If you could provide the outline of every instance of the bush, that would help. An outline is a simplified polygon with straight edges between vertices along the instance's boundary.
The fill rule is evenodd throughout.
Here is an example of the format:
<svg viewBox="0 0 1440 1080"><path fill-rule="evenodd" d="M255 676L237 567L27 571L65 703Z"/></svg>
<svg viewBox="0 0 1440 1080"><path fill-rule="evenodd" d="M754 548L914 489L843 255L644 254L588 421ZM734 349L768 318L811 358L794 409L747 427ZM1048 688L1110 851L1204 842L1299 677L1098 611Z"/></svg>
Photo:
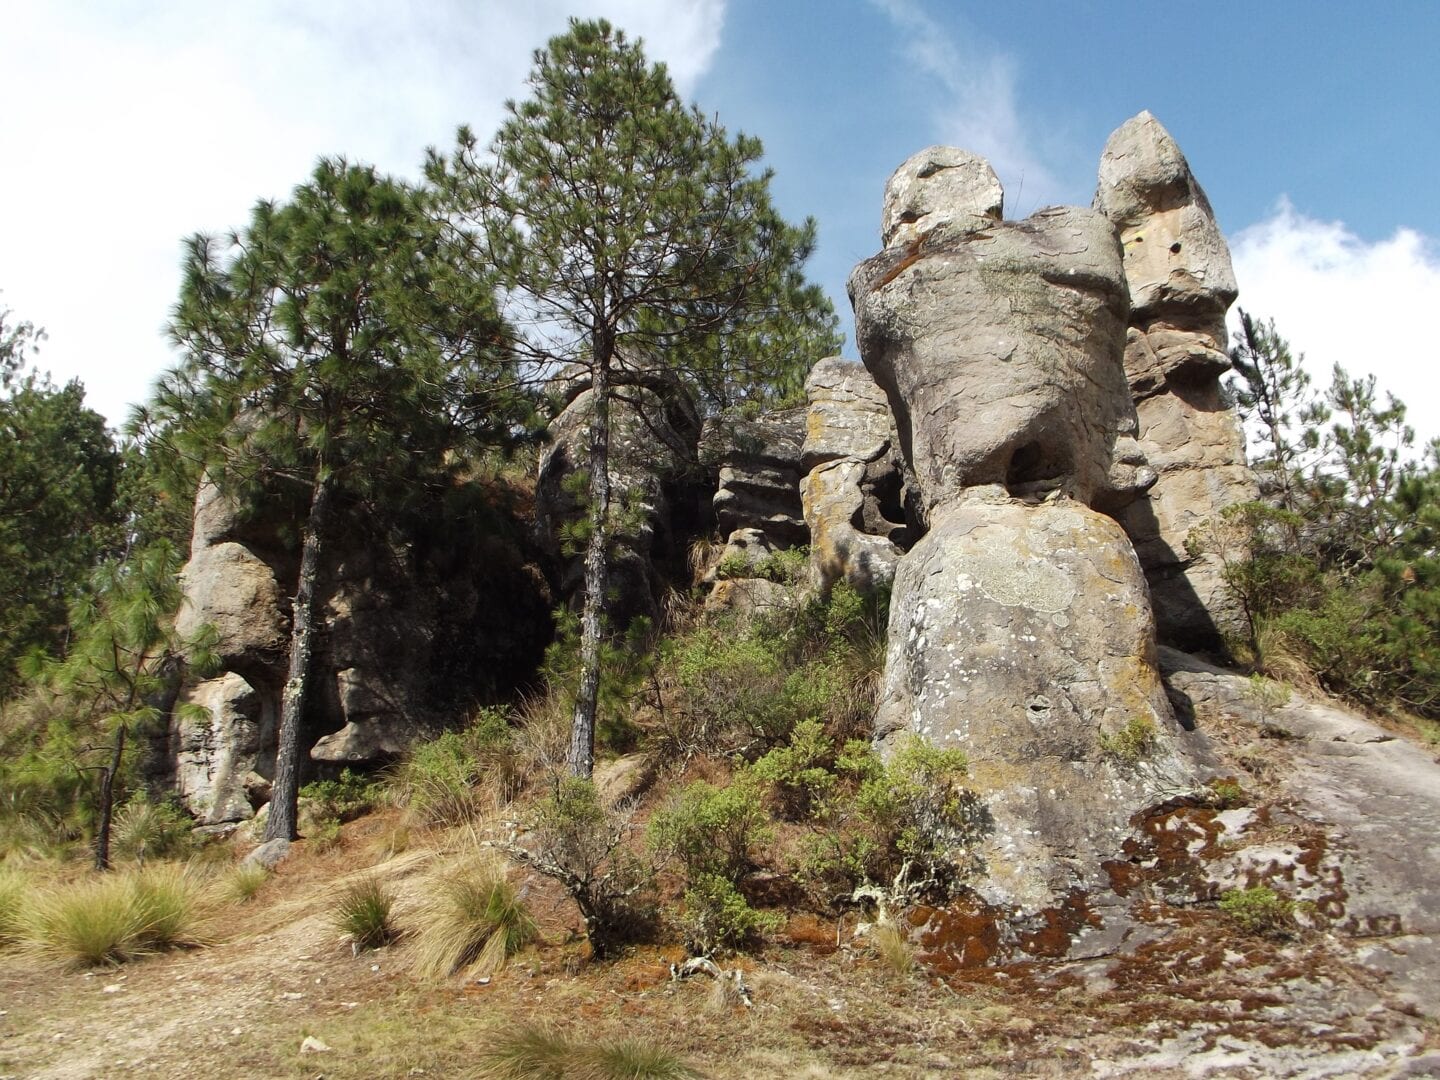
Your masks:
<svg viewBox="0 0 1440 1080"><path fill-rule="evenodd" d="M915 735L898 743L887 763L867 742L852 740L836 759L836 770L843 782L814 815L819 830L809 843L801 865L802 873L820 885L849 890L865 884L888 888L896 902L924 896L946 899L976 868L971 850L987 825L979 798L962 785L969 765L962 751L936 747Z"/></svg>
<svg viewBox="0 0 1440 1080"><path fill-rule="evenodd" d="M394 894L373 877L366 877L348 886L339 896L333 916L333 920L337 928L349 935L356 950L379 948L391 942L397 935L392 920Z"/></svg>
<svg viewBox="0 0 1440 1080"><path fill-rule="evenodd" d="M791 820L803 820L811 815L821 802L833 791L838 778L832 770L836 753L833 740L818 720L810 719L797 724L787 744L772 750L758 760L750 771L755 779L770 786L782 815Z"/></svg>
<svg viewBox="0 0 1440 1080"><path fill-rule="evenodd" d="M519 899L501 867L489 860L480 861L468 860L445 870L433 881L430 897L420 916L421 928L415 959L416 970L425 978L444 979L472 966L484 974L499 970L511 955L537 936L538 930L524 903Z"/></svg>
<svg viewBox="0 0 1440 1080"><path fill-rule="evenodd" d="M342 823L350 821L373 809L381 800L381 784L372 777L356 774L347 766L336 779L315 781L300 788L300 797L310 801L314 815L319 819L334 819Z"/></svg>
<svg viewBox="0 0 1440 1080"><path fill-rule="evenodd" d="M752 944L764 933L774 933L783 923L783 918L776 913L758 911L751 907L731 880L716 874L702 873L692 880L684 895L685 910L681 920L687 947L694 955L707 956L721 949L739 949Z"/></svg>
<svg viewBox="0 0 1440 1080"><path fill-rule="evenodd" d="M1249 888L1228 891L1220 898L1219 907L1243 932L1262 937L1285 938L1292 936L1296 926L1294 917L1295 903L1266 886L1260 885Z"/></svg>
<svg viewBox="0 0 1440 1080"><path fill-rule="evenodd" d="M1148 717L1136 715L1131 717L1118 731L1111 733L1101 732L1098 738L1099 747L1103 754L1128 767L1133 767L1156 751L1158 744L1158 730L1153 720Z"/></svg>
<svg viewBox="0 0 1440 1080"><path fill-rule="evenodd" d="M533 847L507 845L508 854L563 885L579 907L595 959L605 958L626 942L636 940L649 931L654 920L653 870L639 862L624 844L632 830L629 809L614 811L605 808L592 780L568 776L558 781L552 794L535 806L530 822Z"/></svg>
<svg viewBox="0 0 1440 1080"><path fill-rule="evenodd" d="M312 849L319 853L325 853L336 849L340 844L342 836L342 824L337 818L327 818L318 821L311 827L306 838Z"/></svg>
<svg viewBox="0 0 1440 1080"><path fill-rule="evenodd" d="M480 778L480 762L459 732L448 732L433 741L416 746L398 772L398 785L410 813L424 826L454 826L468 821L479 812L480 802L476 787Z"/></svg>
<svg viewBox="0 0 1440 1080"><path fill-rule="evenodd" d="M653 849L665 855L679 858L691 882L708 875L735 881L757 865L757 848L773 841L774 837L759 789L747 771L741 771L728 786L717 788L700 780L687 786L670 803L651 818L649 840Z"/></svg>

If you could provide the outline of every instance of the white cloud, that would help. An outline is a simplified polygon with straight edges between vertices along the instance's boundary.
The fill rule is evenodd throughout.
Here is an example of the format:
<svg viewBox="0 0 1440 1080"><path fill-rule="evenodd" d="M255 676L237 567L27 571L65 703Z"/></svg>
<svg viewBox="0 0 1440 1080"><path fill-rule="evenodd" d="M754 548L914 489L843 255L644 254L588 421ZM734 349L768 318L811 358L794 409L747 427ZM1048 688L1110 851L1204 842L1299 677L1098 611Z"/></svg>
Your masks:
<svg viewBox="0 0 1440 1080"><path fill-rule="evenodd" d="M1238 305L1255 317L1274 320L1277 330L1305 360L1317 389L1330 386L1332 365L1341 364L1351 376L1374 374L1381 392L1389 391L1408 405L1407 419L1417 432L1417 444L1440 435L1440 411L1429 408L1440 396L1440 344L1425 327L1430 314L1440 309L1440 243L1412 229L1400 227L1387 239L1366 243L1342 222L1308 218L1282 197L1270 217L1237 233L1232 240L1232 253L1241 293Z"/></svg>
<svg viewBox="0 0 1440 1080"><path fill-rule="evenodd" d="M177 292L181 237L243 225L256 198L284 196L309 173L317 156L342 153L404 175L416 175L426 145L448 145L458 124L469 123L483 140L500 122L504 99L522 96L532 51L564 28L567 15L604 16L646 42L647 56L666 62L681 92L687 94L714 59L723 26L726 0L529 0L448 0L415 6L379 0L248 0L243 4L197 4L174 0L31 0L8 12L0 52L0 138L8 157L0 178L0 205L7 211L0 246L0 304L50 331L40 361L59 380L82 377L90 404L118 424L172 357L160 333Z"/></svg>
<svg viewBox="0 0 1440 1080"><path fill-rule="evenodd" d="M1040 160L1033 135L1020 120L1017 106L1015 62L1006 54L985 51L958 39L913 0L871 0L889 17L906 42L906 51L918 70L936 80L944 91L942 102L936 106L933 119L936 140L987 157L1006 189L1006 216L1024 216L1036 207L1064 198L1068 190Z"/></svg>

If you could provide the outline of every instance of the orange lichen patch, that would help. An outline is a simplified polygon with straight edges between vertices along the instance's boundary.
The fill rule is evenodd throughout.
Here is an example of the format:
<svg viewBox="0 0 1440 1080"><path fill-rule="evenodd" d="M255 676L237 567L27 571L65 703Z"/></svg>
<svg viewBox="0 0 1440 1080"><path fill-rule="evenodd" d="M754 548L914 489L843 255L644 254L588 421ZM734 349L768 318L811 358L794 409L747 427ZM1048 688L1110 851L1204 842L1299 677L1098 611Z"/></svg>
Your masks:
<svg viewBox="0 0 1440 1080"><path fill-rule="evenodd" d="M1068 953L1074 938L1087 926L1098 927L1101 923L1100 917L1090 910L1086 893L1080 890L1072 890L1060 907L1044 909L1037 917L1043 922L1042 928L1029 932L1022 932L1017 935L1017 941L1021 950L1033 956L1043 958L1062 958Z"/></svg>
<svg viewBox="0 0 1440 1080"><path fill-rule="evenodd" d="M808 947L814 954L824 956L835 952L838 948L836 925L807 912L800 912L791 916L778 936L783 940L798 946Z"/></svg>
<svg viewBox="0 0 1440 1080"><path fill-rule="evenodd" d="M1002 947L1003 912L977 901L965 899L943 908L920 905L907 915L917 947L918 960L941 974L951 974L958 970L983 966L999 958Z"/></svg>

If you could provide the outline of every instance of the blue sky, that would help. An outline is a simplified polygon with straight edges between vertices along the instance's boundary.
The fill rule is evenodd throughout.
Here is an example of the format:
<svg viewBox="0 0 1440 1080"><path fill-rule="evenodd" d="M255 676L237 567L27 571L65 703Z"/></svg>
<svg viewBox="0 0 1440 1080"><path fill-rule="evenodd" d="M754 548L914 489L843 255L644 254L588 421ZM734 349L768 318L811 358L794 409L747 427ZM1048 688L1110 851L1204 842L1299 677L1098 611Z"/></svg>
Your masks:
<svg viewBox="0 0 1440 1080"><path fill-rule="evenodd" d="M521 95L530 54L573 15L603 14L640 37L702 109L764 140L779 202L790 217L816 216L822 245L810 267L850 324L843 284L854 263L876 251L883 181L910 152L946 142L989 156L1005 184L1011 217L1053 202L1088 203L1105 137L1129 116L1148 107L1175 135L1208 193L1235 255L1243 307L1275 321L1320 374L1337 361L1400 394L1424 436L1439 435L1440 348L1423 323L1440 305L1440 78L1440 3L1431 1L1157 4L1123 2L975 3L952 0L573 0L438 0L406 10L385 0L239 0L225 5L153 0L19 0L0 43L0 135L7 161L0 178L0 304L49 330L40 360L58 379L83 378L93 404L117 423L172 358L160 333L177 288L181 237L243 224L255 198L284 196L322 154L341 153L413 177L427 144L447 145L459 122L492 132L506 97Z"/></svg>

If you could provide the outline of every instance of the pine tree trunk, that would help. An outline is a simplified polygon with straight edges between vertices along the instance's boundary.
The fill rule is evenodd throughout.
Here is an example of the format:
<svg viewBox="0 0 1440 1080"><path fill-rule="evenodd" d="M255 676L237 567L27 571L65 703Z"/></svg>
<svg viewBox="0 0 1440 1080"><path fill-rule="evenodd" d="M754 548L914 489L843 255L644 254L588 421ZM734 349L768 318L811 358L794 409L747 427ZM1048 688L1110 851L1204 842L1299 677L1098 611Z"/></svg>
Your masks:
<svg viewBox="0 0 1440 1080"><path fill-rule="evenodd" d="M117 727L111 761L108 767L103 770L99 800L99 817L95 845L95 870L100 871L110 870L110 838L113 815L114 782L122 765L126 736L126 726L122 724Z"/></svg>
<svg viewBox="0 0 1440 1080"><path fill-rule="evenodd" d="M609 400L608 357L598 348L592 383L591 441L588 466L590 473L590 534L587 542L584 567L584 598L581 622L580 653L580 681L574 709L568 763L571 774L588 779L593 775L595 731L600 679L600 650L603 626L603 612L608 579L608 507L610 492L608 469L609 427Z"/></svg>
<svg viewBox="0 0 1440 1080"><path fill-rule="evenodd" d="M322 539L328 520L331 481L322 474L316 479L309 513L302 536L302 556L296 595L293 602L291 645L287 677L283 692L275 768L265 840L297 838L297 812L303 710L313 649L315 593L319 571Z"/></svg>

